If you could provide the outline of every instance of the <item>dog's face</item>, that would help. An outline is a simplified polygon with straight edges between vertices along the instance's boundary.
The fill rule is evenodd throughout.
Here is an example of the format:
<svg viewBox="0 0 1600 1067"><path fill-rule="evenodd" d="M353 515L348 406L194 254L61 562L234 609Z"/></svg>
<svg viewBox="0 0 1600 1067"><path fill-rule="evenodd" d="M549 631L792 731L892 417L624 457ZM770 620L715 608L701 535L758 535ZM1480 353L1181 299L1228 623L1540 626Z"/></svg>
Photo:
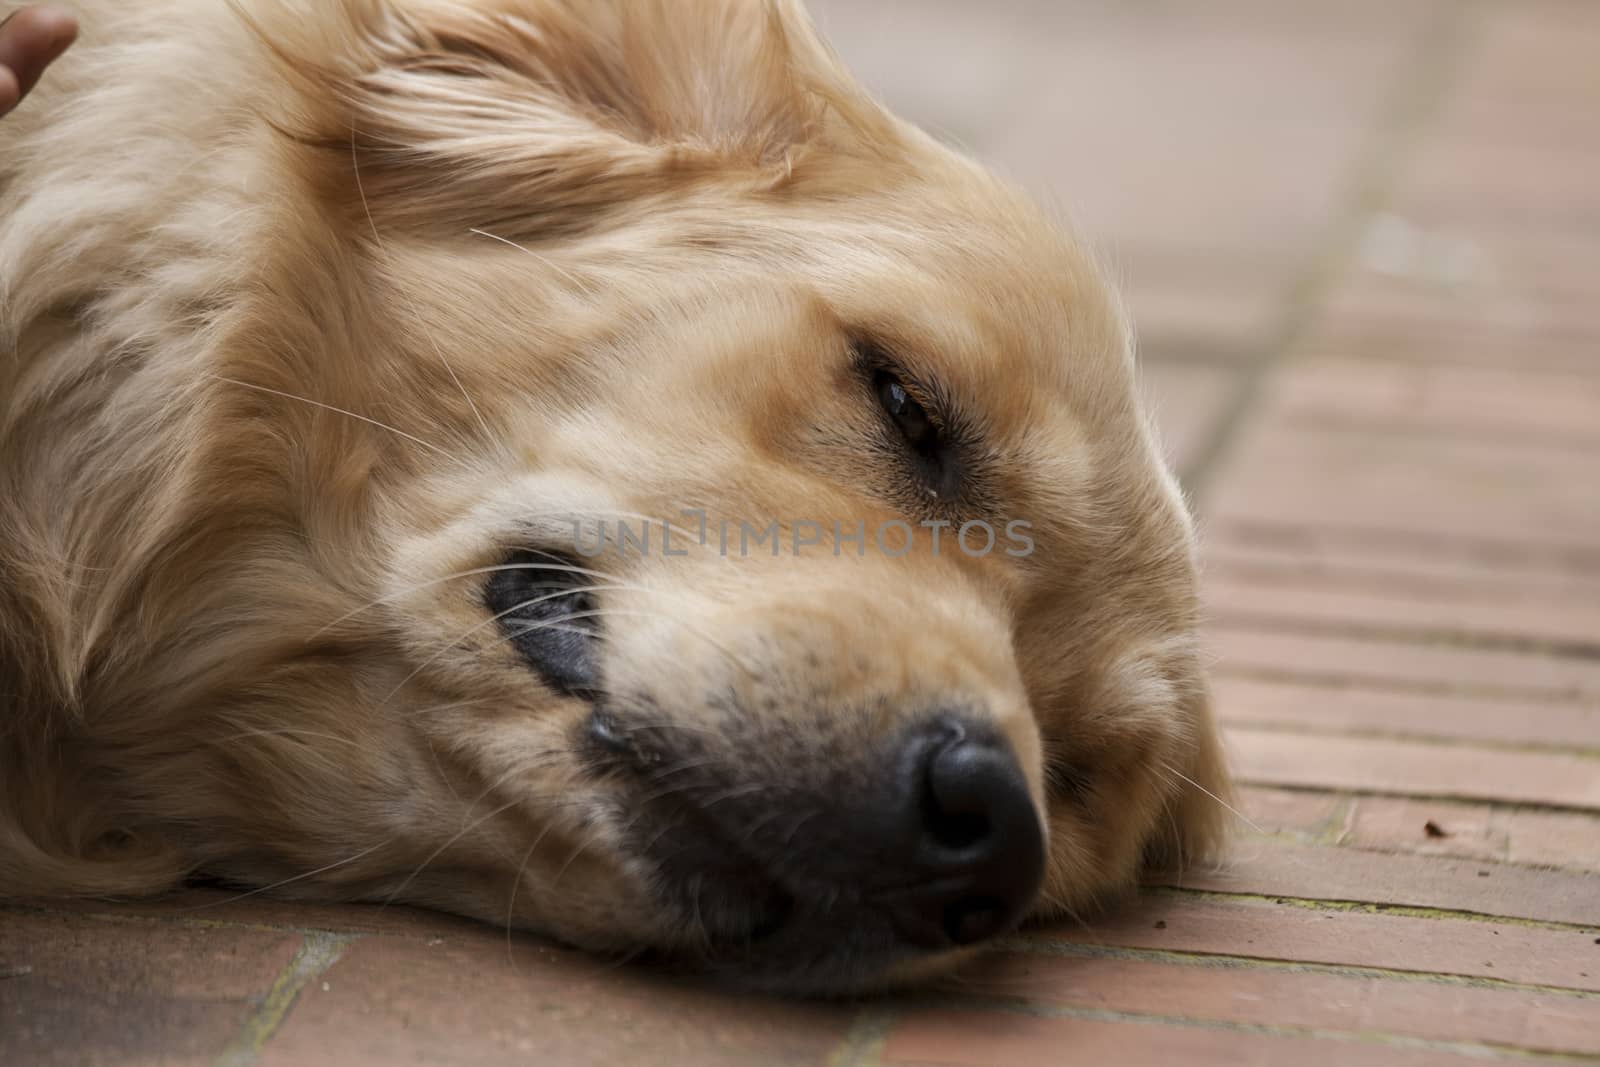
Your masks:
<svg viewBox="0 0 1600 1067"><path fill-rule="evenodd" d="M241 478L267 519L244 533L234 515L223 551L249 563L230 582L229 618L257 618L223 636L198 743L180 758L190 781L220 783L202 812L153 798L201 865L226 878L306 892L422 902L609 950L659 949L776 987L843 992L932 972L1029 914L1064 914L1132 884L1143 861L1200 852L1212 842L1221 775L1197 646L1192 530L1137 403L1129 336L1117 304L1083 250L1009 188L871 105L786 5L710 0L690 4L506 2L489 11L434 4L405 18L368 4L324 27L260 26L301 95L284 112L273 165L299 224L278 220L281 263L217 362L218 453L217 498L238 501Z"/></svg>
<svg viewBox="0 0 1600 1067"><path fill-rule="evenodd" d="M912 188L898 226L841 225L831 241L803 226L805 251L781 265L696 272L623 336L608 338L560 400L522 395L484 411L496 439L519 442L474 476L425 493L427 522L407 521L383 583L381 612L403 646L414 735L450 757L464 814L435 774L417 783L436 833L509 803L477 847L485 909L601 946L667 946L790 986L833 989L910 975L1008 927L1026 912L1076 908L1128 883L1156 834L1193 832L1185 776L1215 781L1193 625L1193 578L1186 518L1141 426L1121 324L1098 283L1059 237L998 239L984 229L1013 221L966 214L970 230L932 242L922 235L954 211L935 188ZM407 887L459 908L457 873L423 871ZM790 223L768 218L765 242Z"/></svg>

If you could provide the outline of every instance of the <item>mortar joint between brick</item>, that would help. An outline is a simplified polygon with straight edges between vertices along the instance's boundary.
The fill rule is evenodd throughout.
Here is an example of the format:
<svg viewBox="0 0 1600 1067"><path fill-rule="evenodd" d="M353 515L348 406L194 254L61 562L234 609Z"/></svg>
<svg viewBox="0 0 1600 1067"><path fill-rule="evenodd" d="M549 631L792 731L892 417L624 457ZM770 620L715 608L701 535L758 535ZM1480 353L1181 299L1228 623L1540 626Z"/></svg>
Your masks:
<svg viewBox="0 0 1600 1067"><path fill-rule="evenodd" d="M1152 886L1145 889L1147 893L1257 904L1271 904L1299 909L1360 914L1390 915L1441 921L1458 921L1569 932L1587 935L1600 934L1600 918L1591 924L1506 916L1468 910L1333 898L1319 898L1207 889Z"/></svg>
<svg viewBox="0 0 1600 1067"><path fill-rule="evenodd" d="M860 1009L847 1034L826 1061L827 1067L879 1067L882 1054L890 1033L900 1013L896 1008L886 1004L869 1004Z"/></svg>
<svg viewBox="0 0 1600 1067"><path fill-rule="evenodd" d="M304 935L300 948L275 978L259 1006L242 1024L234 1037L214 1061L214 1067L248 1067L256 1062L287 1017L303 990L337 963L346 949L364 935L311 932Z"/></svg>

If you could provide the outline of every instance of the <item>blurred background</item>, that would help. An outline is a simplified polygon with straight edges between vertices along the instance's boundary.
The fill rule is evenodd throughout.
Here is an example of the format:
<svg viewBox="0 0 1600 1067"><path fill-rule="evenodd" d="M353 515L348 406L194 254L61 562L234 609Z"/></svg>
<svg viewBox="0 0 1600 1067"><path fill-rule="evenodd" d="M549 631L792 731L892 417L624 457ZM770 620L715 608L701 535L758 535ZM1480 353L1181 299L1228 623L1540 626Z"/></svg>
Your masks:
<svg viewBox="0 0 1600 1067"><path fill-rule="evenodd" d="M1348 0L1321 2L1127 0L812 0L821 24L850 64L888 103L1066 210L1109 260L1131 300L1146 388L1202 522L1213 683L1244 813L1230 871L1206 888L1580 924L1590 935L1571 943L1600 953L1600 867L1600 4L1589 0ZM1575 963L1555 984L1590 988L1600 967ZM1471 924L1438 923L1430 936L1467 943ZM1392 957L1409 970L1428 955L1421 941Z"/></svg>
<svg viewBox="0 0 1600 1067"><path fill-rule="evenodd" d="M1343 357L1595 368L1600 280L1600 5L1575 0L1499 4L1428 0L1342 0L1336 3L1140 0L813 0L819 22L848 62L896 110L973 153L1067 211L1109 258L1132 300L1147 379L1178 465L1199 490L1229 443L1260 366L1295 350L1342 348ZM1498 339L1521 345L1534 334L1562 334L1563 351L1482 353ZM1409 346L1422 330L1436 351ZM1328 323L1328 308L1357 312Z"/></svg>

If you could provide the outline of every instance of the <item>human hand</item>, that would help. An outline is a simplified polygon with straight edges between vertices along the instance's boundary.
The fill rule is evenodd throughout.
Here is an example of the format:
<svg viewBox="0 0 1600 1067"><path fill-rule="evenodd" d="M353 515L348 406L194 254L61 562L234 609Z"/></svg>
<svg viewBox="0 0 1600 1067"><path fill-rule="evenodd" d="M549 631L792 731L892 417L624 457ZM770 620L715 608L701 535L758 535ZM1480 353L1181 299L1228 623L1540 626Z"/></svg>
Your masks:
<svg viewBox="0 0 1600 1067"><path fill-rule="evenodd" d="M77 22L70 14L54 8L30 6L14 12L0 23L0 117L12 110L33 87L48 65L60 56L77 36Z"/></svg>

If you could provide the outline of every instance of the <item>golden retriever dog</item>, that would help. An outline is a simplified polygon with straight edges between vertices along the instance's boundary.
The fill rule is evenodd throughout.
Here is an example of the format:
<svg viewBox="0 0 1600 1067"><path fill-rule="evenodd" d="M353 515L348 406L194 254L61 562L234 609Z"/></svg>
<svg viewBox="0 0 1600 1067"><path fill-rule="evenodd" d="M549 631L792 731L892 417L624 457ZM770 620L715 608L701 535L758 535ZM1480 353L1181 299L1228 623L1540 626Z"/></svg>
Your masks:
<svg viewBox="0 0 1600 1067"><path fill-rule="evenodd" d="M1128 323L1093 258L1061 227L984 169L886 112L841 67L792 0L96 0L79 8L84 37L0 130L0 894L128 896L200 879L308 899L411 902L536 931L601 952L648 953L766 989L834 993L906 983L941 971L1024 919L1080 913L1134 885L1147 865L1194 861L1217 843L1225 782L1197 641L1196 559L1191 521L1139 403Z"/></svg>

